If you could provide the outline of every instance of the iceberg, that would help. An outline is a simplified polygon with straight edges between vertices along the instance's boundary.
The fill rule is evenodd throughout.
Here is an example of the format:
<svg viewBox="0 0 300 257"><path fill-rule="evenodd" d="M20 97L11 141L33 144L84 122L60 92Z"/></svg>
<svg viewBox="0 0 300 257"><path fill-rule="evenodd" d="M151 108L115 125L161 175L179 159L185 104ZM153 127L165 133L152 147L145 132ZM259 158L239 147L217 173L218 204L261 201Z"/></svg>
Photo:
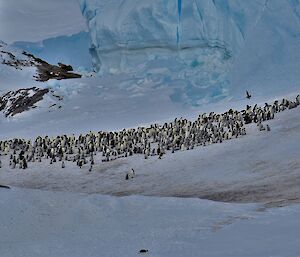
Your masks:
<svg viewBox="0 0 300 257"><path fill-rule="evenodd" d="M300 25L300 9L299 0L259 0L255 1L233 0L226 1L222 0L126 0L80 0L80 7L87 22L90 38L90 50L94 69L101 74L131 73L138 77L147 77L147 81L151 80L156 83L173 86L174 91L170 97L175 101L182 101L193 105L197 105L206 101L217 100L229 95L230 90L242 89L249 86L249 80L254 85L270 84L278 80L278 71L292 59L291 72L287 71L288 76L294 79L288 83L296 82L300 77L293 66L300 63L299 54L294 55L299 45ZM283 55L275 68L270 70L264 60L277 60L278 53ZM267 77L272 79L267 80L260 74L264 71L268 73ZM256 73L252 72L257 66L261 66L260 72ZM283 88L286 83L276 85ZM256 50L261 54L257 55ZM266 57L264 53L269 53Z"/></svg>
<svg viewBox="0 0 300 257"><path fill-rule="evenodd" d="M94 64L98 70L108 71L112 69L123 70L134 69L137 62L131 62L132 58L139 63L163 56L176 56L182 59L190 60L191 56L187 53L194 49L214 49L223 52L227 58L232 56L241 46L252 19L259 15L260 4L243 1L218 1L196 0L192 1L172 0L157 0L153 1L143 0L132 0L124 1L114 0L110 1L82 0L81 5L82 14L86 17L91 37L91 52L93 56ZM251 5L251 12L244 12L244 5ZM110 58L114 56L119 58Z"/></svg>

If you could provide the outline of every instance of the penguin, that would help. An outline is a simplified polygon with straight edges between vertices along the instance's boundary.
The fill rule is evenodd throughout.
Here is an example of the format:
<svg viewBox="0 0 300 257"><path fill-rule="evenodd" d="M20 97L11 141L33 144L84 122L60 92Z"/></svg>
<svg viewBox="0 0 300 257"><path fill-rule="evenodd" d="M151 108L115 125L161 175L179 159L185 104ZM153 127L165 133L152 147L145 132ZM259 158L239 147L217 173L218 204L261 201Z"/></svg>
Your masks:
<svg viewBox="0 0 300 257"><path fill-rule="evenodd" d="M133 168L126 174L125 180L126 178L126 180L131 179L135 177L135 172Z"/></svg>
<svg viewBox="0 0 300 257"><path fill-rule="evenodd" d="M150 156L157 155L160 160L165 153L173 153L179 150L190 150L197 146L204 146L216 143L221 143L225 140L232 138L246 135L246 129L243 125L256 122L260 131L265 130L270 131L269 125L263 126L261 122L272 119L276 113L290 109L296 108L300 103L300 95L297 95L296 99L292 101L285 99L275 101L271 104L266 103L261 107L254 105L254 107L247 105L246 110L238 111L231 109L221 114L217 114L213 112L208 113L199 114L197 120L193 122L182 118L178 119L176 118L171 122L162 125L157 124L153 124L148 127L140 127L136 129L124 129L118 132L99 132L95 133L91 132L85 135L82 134L77 137L64 135L51 138L47 136L43 137L37 137L33 142L20 139L16 139L5 141L0 141L0 154L10 156L10 168L17 165L21 168L25 168L28 162L33 162L37 161L42 162L42 159L50 159L51 164L57 161L63 161L62 166L68 161L76 162L80 169L83 165L88 163L87 157L90 156L89 162L92 167L94 164L94 156L100 153L107 158L102 161L111 161L121 158L125 158L134 154L143 154L146 160ZM251 98L249 91L246 91L247 99ZM135 175L130 171L129 178Z"/></svg>
<svg viewBox="0 0 300 257"><path fill-rule="evenodd" d="M22 164L22 168L25 169L29 168L28 167L28 165L26 159L26 158L23 158Z"/></svg>
<svg viewBox="0 0 300 257"><path fill-rule="evenodd" d="M132 167L131 171L132 177L135 177L135 171Z"/></svg>

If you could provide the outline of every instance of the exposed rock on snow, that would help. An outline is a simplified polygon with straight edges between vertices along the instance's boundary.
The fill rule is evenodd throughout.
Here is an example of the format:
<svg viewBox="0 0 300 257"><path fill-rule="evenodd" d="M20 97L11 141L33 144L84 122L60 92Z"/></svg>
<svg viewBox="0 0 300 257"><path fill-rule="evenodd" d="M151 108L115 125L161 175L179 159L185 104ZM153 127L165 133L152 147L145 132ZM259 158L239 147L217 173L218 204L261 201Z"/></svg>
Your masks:
<svg viewBox="0 0 300 257"><path fill-rule="evenodd" d="M13 67L13 68L21 70L27 67L35 67L37 70L37 74L33 77L38 81L44 82L52 79L60 80L65 79L77 78L81 78L81 75L76 73L72 72L73 70L72 66L63 64L61 63L57 65L52 65L41 59L36 57L33 55L24 51L20 54L17 49L15 54L12 49L8 47L3 49L1 46L0 55L0 63Z"/></svg>
<svg viewBox="0 0 300 257"><path fill-rule="evenodd" d="M42 100L45 94L49 93L49 89L41 89L33 87L33 88L24 89L20 89L15 91L10 91L5 94L2 96L0 96L0 110L1 112L2 110L6 117L11 116L13 116L19 113L21 113L28 110L32 108L36 108L36 103Z"/></svg>
<svg viewBox="0 0 300 257"><path fill-rule="evenodd" d="M6 117L11 117L23 112L36 108L38 103L42 101L47 93L56 100L54 101L62 101L63 97L54 94L54 91L47 88L43 89L34 87L31 88L21 89L14 91L10 91L1 96L0 97L0 112L2 111ZM49 108L57 106L57 103L54 103L49 106Z"/></svg>
<svg viewBox="0 0 300 257"><path fill-rule="evenodd" d="M16 57L13 53L6 51L1 50L0 52L0 56L2 59L2 64L4 64L15 68L16 69L21 69L25 67L35 66L34 65L34 63L30 60L21 60L16 58Z"/></svg>
<svg viewBox="0 0 300 257"><path fill-rule="evenodd" d="M56 65L52 65L38 58L33 55L26 52L23 52L23 54L33 60L36 66L38 71L38 75L36 76L36 80L39 81L47 81L51 79L61 80L64 79L81 78L81 75L75 73L69 72L73 70L72 66L63 64L61 62L58 66Z"/></svg>

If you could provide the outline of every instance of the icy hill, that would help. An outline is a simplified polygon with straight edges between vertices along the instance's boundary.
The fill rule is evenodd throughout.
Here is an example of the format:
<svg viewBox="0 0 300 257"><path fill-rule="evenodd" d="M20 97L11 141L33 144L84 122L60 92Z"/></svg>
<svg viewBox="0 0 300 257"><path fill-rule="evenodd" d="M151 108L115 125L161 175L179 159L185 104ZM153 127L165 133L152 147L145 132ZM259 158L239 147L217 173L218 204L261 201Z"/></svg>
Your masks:
<svg viewBox="0 0 300 257"><path fill-rule="evenodd" d="M298 0L269 0L250 1L236 0L232 1L214 0L210 1L204 0L184 1L176 0L127 0L123 1L115 0L81 0L81 10L87 20L91 41L90 51L93 57L94 67L103 74L110 73L130 72L139 77L145 76L156 84L163 84L172 86L175 90L171 100L183 102L194 105L228 96L233 92L240 93L246 88L254 89L260 94L264 93L266 88L276 90L294 86L300 78L298 68L300 61L300 54L297 49L300 44L300 5Z"/></svg>

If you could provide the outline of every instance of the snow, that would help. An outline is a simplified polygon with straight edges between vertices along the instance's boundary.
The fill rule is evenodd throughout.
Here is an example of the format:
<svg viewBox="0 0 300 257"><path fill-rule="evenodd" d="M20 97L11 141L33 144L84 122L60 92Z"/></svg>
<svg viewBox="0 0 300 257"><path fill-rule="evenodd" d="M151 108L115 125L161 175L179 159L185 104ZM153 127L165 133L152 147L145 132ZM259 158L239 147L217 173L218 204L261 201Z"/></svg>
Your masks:
<svg viewBox="0 0 300 257"><path fill-rule="evenodd" d="M258 104L262 105L266 102L269 102L286 97L293 100L299 92L298 87L289 87L280 91L269 92L268 97L264 94L256 94L256 91L250 91L253 95L253 99L249 102L244 100L244 94L232 99L226 98L217 102L209 103L209 102L198 107L193 107L187 104L183 100L174 101L174 96L178 90L182 90L182 83L166 86L163 82L163 78L162 73L156 81L151 78L137 77L133 78L130 74L95 76L62 81L57 81L53 80L46 83L40 83L34 82L31 78L28 82L18 76L12 68L8 69L13 72L15 77L9 77L9 83L0 84L0 90L4 87L3 92L10 86L25 88L35 86L40 88L49 87L53 89L56 94L65 98L60 103L63 107L56 111L52 111L47 108L36 108L33 112L29 112L26 117L18 116L8 119L0 119L2 129L1 134L1 138L11 138L16 136L28 138L46 134L54 136L66 133L69 134L76 133L76 134L102 130L113 131L157 122L162 123L169 121L175 118L184 117L191 119L195 119L200 113L213 111L218 112L223 112L229 110L230 108L241 109L245 108L247 104ZM14 86L14 79L18 82Z"/></svg>
<svg viewBox="0 0 300 257"><path fill-rule="evenodd" d="M275 116L274 120L268 121L271 131L260 132L255 124L246 125L247 135L243 137L204 147L200 146L188 151L178 151L173 154L169 152L160 160L155 156L145 160L143 155L136 155L131 157L118 159L107 163L101 162L102 156L98 154L95 158L95 164L92 172L88 172L89 164L81 169L72 162L66 162L66 168L62 170L60 162L49 165L50 160L45 160L41 163L37 162L31 163L26 171L9 168L9 156L2 156L3 169L0 173L0 182L20 187L88 193L97 193L113 195L128 195L139 194L151 196L196 197L221 201L238 202L266 202L272 205L279 201L284 203L299 201L300 195L298 190L300 169L299 155L300 149L299 141L300 137L300 107L292 110L288 110ZM133 167L137 175L133 180L125 181L126 174Z"/></svg>
<svg viewBox="0 0 300 257"><path fill-rule="evenodd" d="M0 64L0 94L20 88L49 87L62 98L61 108L51 108L54 100L50 95L33 110L8 118L0 116L0 140L15 137L33 138L39 135L76 134L102 130L111 131L158 122L163 123L182 116L193 120L202 112L224 112L230 108L241 109L248 104L262 104L286 97L292 100L299 92L299 0L248 1L198 0L193 1L139 0L81 0L79 6L76 0L41 0L38 5L34 0L0 0L0 39L11 44L0 43L0 50L11 51L19 58L23 48L50 62L65 62L84 72L84 78L65 81L52 80L44 83L34 81L35 68L16 69ZM247 136L222 143L166 155L159 161L156 156L145 160L143 156L135 156L106 163L98 155L92 172L88 172L88 166L80 169L70 162L66 162L66 169L61 169L60 164L30 163L28 170L9 169L9 156L1 156L0 183L12 186L10 190L0 188L0 241L1 257L25 257L139 256L138 251L143 248L150 250L147 256L202 256L206 257L225 256L277 256L294 257L299 254L299 187L300 117L298 108L276 115L274 120L268 122L272 131L259 132L255 125L247 125ZM89 38L94 67L99 73L89 73L91 65L87 46ZM125 174L133 167L137 174L133 180L125 181ZM253 95L251 100L244 99L245 88ZM198 198L210 199L224 202L215 202ZM87 21L89 34L85 33Z"/></svg>
<svg viewBox="0 0 300 257"><path fill-rule="evenodd" d="M271 256L295 257L299 251L299 244L298 240L300 204L285 205L299 199L298 185L300 168L299 157L299 108L278 114L270 123L271 132L259 132L254 124L247 128L248 135L242 138L193 150L168 154L161 161L155 157L145 160L139 156L107 163L100 163L97 158L95 168L91 174L84 167L81 171L69 162L64 170L57 166L38 163L30 165L28 170L18 170L0 169L0 183L17 186L9 190L0 188L0 248L4 257L37 257L42 255L46 257L117 256L138 256L139 249L149 249L147 256L200 256L209 257L230 256L234 257ZM216 192L231 192L231 199L220 198L216 200L251 203L224 203L194 198L204 194L208 196ZM132 181L124 181L125 174L131 166L135 168L137 175ZM103 196L95 192L120 195L135 194L125 197ZM190 198L161 197L171 195L185 196ZM3 167L8 167L7 161L2 155ZM45 189L40 191L27 188ZM142 194L156 197L141 196ZM268 208L273 206L282 208Z"/></svg>
<svg viewBox="0 0 300 257"><path fill-rule="evenodd" d="M7 52L13 54L17 60L23 60L28 61L28 57L22 54L22 50L3 43L3 46L0 45L0 51L0 79L1 83L0 88L0 95L4 94L11 90L17 89L24 88L28 87L29 88L34 85L38 85L43 86L42 83L35 81L33 77L36 73L36 67L24 67L16 69L16 68L6 65L1 62L6 61L13 61L8 54L2 52Z"/></svg>
<svg viewBox="0 0 300 257"><path fill-rule="evenodd" d="M76 70L87 71L91 71L91 57L89 51L89 38L85 20L81 14L78 2L77 0L39 0L38 4L32 0L12 0L10 1L0 0L0 38L14 47L17 47L45 60L50 63L55 64L59 62L72 65Z"/></svg>
<svg viewBox="0 0 300 257"><path fill-rule="evenodd" d="M64 35L71 35L86 30L86 23L80 12L79 6L77 0L39 0L38 3L34 0L0 0L0 39L10 43L17 41L26 41L33 42Z"/></svg>
<svg viewBox="0 0 300 257"><path fill-rule="evenodd" d="M138 251L142 249L149 249L147 256L202 256L206 257L225 256L279 256L292 257L297 256L299 250L298 237L300 226L299 219L300 209L298 205L262 211L258 204L228 204L196 199L164 198L156 198L136 196L120 198L105 196L51 192L36 190L27 190L14 188L10 190L0 189L0 224L1 228L0 239L1 255L8 257L26 256L31 257L43 256L48 257L114 256L139 256Z"/></svg>

